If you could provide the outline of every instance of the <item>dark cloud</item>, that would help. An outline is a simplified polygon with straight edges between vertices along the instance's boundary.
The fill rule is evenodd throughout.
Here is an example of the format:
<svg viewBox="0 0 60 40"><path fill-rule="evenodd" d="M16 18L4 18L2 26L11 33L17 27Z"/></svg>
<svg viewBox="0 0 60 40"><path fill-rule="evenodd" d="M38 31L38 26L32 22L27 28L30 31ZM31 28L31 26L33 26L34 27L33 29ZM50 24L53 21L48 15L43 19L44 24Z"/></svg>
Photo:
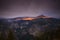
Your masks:
<svg viewBox="0 0 60 40"><path fill-rule="evenodd" d="M12 17L25 16L35 16L43 14L44 15L55 17L60 17L60 0L0 0L0 17Z"/></svg>

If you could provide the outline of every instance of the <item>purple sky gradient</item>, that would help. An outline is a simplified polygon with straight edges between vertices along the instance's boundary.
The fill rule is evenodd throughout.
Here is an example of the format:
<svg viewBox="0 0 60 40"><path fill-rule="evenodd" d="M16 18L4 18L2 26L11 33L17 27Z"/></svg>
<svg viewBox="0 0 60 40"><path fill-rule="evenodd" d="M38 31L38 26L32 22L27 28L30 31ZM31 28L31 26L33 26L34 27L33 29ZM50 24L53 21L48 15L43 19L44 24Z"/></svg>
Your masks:
<svg viewBox="0 0 60 40"><path fill-rule="evenodd" d="M49 16L59 18L60 16L60 1L58 0L4 0L6 1L1 1L0 4L1 7L0 8L1 12L0 10L0 17L10 18L19 17L23 17L27 16L31 17L35 17L39 15L43 15L42 14L46 16Z"/></svg>

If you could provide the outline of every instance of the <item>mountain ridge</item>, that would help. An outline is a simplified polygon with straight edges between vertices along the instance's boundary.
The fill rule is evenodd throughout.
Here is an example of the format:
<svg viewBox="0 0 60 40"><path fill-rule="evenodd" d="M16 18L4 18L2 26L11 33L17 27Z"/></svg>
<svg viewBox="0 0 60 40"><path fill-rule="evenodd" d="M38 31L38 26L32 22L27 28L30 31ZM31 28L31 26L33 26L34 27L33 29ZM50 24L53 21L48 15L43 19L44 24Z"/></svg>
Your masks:
<svg viewBox="0 0 60 40"><path fill-rule="evenodd" d="M54 18L52 17L41 15L40 15L36 17L17 17L13 19L18 20L32 20L40 18Z"/></svg>

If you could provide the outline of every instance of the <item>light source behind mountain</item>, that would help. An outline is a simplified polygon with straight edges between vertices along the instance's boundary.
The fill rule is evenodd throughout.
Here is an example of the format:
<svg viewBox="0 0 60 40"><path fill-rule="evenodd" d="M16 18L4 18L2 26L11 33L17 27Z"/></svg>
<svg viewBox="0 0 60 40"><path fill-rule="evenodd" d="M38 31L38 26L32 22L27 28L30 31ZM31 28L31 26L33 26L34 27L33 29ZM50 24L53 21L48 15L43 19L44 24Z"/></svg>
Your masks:
<svg viewBox="0 0 60 40"><path fill-rule="evenodd" d="M16 20L33 20L39 18L52 18L52 17L41 15L40 16L34 17L28 17L16 18Z"/></svg>

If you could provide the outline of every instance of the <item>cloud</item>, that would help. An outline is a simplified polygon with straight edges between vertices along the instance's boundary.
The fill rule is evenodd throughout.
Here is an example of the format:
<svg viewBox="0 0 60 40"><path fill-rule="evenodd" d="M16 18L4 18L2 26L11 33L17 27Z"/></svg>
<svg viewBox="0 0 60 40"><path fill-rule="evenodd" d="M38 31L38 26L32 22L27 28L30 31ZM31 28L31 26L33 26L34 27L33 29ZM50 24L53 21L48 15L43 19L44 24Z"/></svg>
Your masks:
<svg viewBox="0 0 60 40"><path fill-rule="evenodd" d="M58 0L18 0L20 1L16 0L15 1L13 0L6 0L1 2L0 3L0 7L1 5L0 10L1 10L0 13L1 11L0 16L3 17L11 17L24 16L35 16L43 14L46 15L55 17L59 17L60 13L60 1Z"/></svg>

